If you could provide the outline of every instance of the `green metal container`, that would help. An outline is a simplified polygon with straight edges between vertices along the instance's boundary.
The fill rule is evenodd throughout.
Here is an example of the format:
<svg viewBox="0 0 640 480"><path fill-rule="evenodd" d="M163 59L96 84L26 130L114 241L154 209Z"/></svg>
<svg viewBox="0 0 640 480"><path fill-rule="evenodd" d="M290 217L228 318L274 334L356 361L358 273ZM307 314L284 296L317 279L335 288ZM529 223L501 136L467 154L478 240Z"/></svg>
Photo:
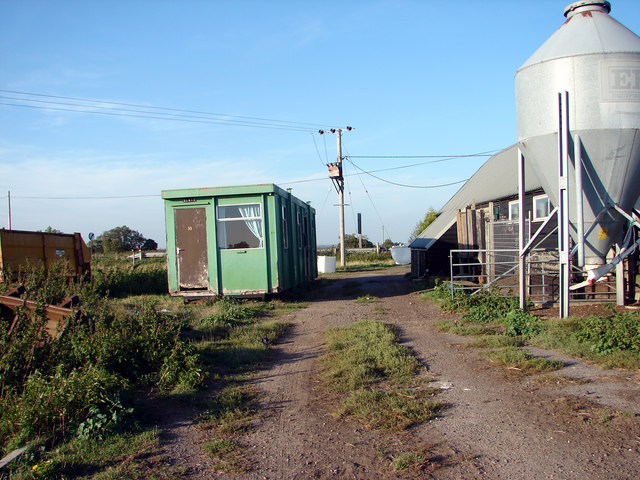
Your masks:
<svg viewBox="0 0 640 480"><path fill-rule="evenodd" d="M196 297L220 295L233 296L260 296L285 290L317 278L315 209L274 184L192 189L162 190L165 207L169 294L187 297Z"/></svg>

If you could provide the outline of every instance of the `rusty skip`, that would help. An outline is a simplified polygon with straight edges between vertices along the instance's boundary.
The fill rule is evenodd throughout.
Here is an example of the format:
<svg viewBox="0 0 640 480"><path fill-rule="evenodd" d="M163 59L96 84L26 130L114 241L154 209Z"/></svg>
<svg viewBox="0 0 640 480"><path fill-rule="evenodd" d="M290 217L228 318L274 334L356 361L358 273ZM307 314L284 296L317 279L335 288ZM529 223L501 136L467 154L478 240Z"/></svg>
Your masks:
<svg viewBox="0 0 640 480"><path fill-rule="evenodd" d="M45 313L47 321L45 327L49 335L54 339L59 338L63 332L64 320L71 317L78 317L81 311L70 308L78 303L78 297L74 296L67 298L59 305L45 305ZM25 291L24 286L20 286L11 290L8 295L0 295L0 306L3 316L11 317L13 315L7 334L10 335L17 325L20 319L16 310L21 307L28 309L33 314L40 305L35 302L20 298Z"/></svg>

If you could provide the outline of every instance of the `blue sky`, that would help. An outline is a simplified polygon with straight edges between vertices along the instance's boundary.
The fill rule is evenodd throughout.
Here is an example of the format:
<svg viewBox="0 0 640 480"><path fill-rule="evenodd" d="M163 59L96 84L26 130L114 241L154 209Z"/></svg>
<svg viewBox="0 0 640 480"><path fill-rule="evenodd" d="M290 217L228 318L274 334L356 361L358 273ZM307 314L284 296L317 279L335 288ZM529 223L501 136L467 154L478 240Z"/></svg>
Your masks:
<svg viewBox="0 0 640 480"><path fill-rule="evenodd" d="M364 234L374 241L382 241L382 224L392 241L405 241L429 207L439 209L460 186L409 189L362 174L353 164L397 185L439 186L469 178L487 157L445 158L501 150L516 142L514 73L563 22L567 0L495 1L287 1L32 1L2 0L0 10L0 228L8 226L7 192L11 190L12 228L33 231L51 226L66 232L97 233L123 224L165 245L165 231L161 189L269 183L292 189L295 195L316 207L319 244L338 242L337 197L328 178L325 163L336 161L335 135L317 135L317 129L351 125L356 129L343 135L347 189L346 232L355 233L355 213L362 213ZM636 33L640 33L640 1L612 0L612 16ZM192 118L197 115L178 110L225 114L222 124ZM68 112L68 103L89 105L82 110L110 112L106 114ZM422 156L430 158L357 158L367 156ZM257 126L233 125L229 121L261 123ZM173 114L174 120L160 119L162 112Z"/></svg>

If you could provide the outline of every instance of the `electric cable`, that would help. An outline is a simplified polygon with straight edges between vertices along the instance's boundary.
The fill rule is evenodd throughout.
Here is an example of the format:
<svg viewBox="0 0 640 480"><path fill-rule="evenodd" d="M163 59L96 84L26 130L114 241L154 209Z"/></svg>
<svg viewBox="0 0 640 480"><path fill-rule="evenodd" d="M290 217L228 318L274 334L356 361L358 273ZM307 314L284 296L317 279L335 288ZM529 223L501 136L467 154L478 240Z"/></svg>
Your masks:
<svg viewBox="0 0 640 480"><path fill-rule="evenodd" d="M374 202L365 185L364 186L364 181L362 180L362 176L359 176L362 185L365 192L368 197L373 208L380 222L382 228L386 230L384 226L384 223L378 210L376 207ZM383 237L383 244L385 239ZM345 151L347 150L345 146Z"/></svg>
<svg viewBox="0 0 640 480"><path fill-rule="evenodd" d="M312 132L311 135L314 142L315 149L318 155L319 160L322 165L325 166L325 164L322 160L321 155L319 151L315 137L315 133Z"/></svg>
<svg viewBox="0 0 640 480"><path fill-rule="evenodd" d="M443 158L445 157L449 159L458 158L477 157L486 156L490 156L494 155L501 150L490 150L492 151L481 152L472 154L452 155L385 155L353 155L349 157L354 158L364 158L362 159L371 158L382 159L405 158Z"/></svg>
<svg viewBox="0 0 640 480"><path fill-rule="evenodd" d="M330 163L328 159L328 154L327 147L326 138L323 134L322 138L323 137L325 153L326 164L328 164Z"/></svg>
<svg viewBox="0 0 640 480"><path fill-rule="evenodd" d="M348 195L349 199L349 205L352 216L353 224L355 226L357 226L357 221L356 221L354 205L351 190L350 185L347 178L345 178L343 173L343 177L347 186Z"/></svg>
<svg viewBox="0 0 640 480"><path fill-rule="evenodd" d="M362 176L360 175L375 173L419 166L432 163L439 163L437 162L425 162L422 163L407 165L385 168L359 172L345 175L343 176ZM289 184L304 183L324 180L328 177L322 177L300 180L296 180L285 182L277 182L281 184ZM406 186L410 188L435 188L449 186L458 183L463 183L469 179L452 183L422 187ZM452 157L441 160L441 161L445 161L460 158L464 156ZM345 156L344 158L352 163L351 158L358 158L355 156ZM401 184L396 184L399 186L405 186Z"/></svg>
<svg viewBox="0 0 640 480"><path fill-rule="evenodd" d="M408 188L427 189L444 187L459 184L468 181L468 179L447 183L446 184L430 185L425 186L423 185L411 185L403 184L384 179L375 175L372 173L363 169L356 164L349 158L346 158L349 162L363 173L383 182L402 187Z"/></svg>
<svg viewBox="0 0 640 480"><path fill-rule="evenodd" d="M139 104L116 102L73 97L52 95L38 93L9 90L0 89L0 92L28 96L33 96L47 98L52 98L66 100L87 102L140 108L156 110L189 113L211 116L230 117L242 119L255 120L295 125L304 125L318 127L326 126L328 124L312 123L272 119L260 117L246 116L231 114L225 114L175 108L152 106L148 106ZM27 101L35 101L37 100L21 99Z"/></svg>
<svg viewBox="0 0 640 480"><path fill-rule="evenodd" d="M81 200L104 199L118 199L135 198L156 197L160 197L160 194L149 194L131 195L109 196L70 196L66 197L50 196L33 196L13 195L12 193L12 198L21 199L27 199L50 200Z"/></svg>
<svg viewBox="0 0 640 480"><path fill-rule="evenodd" d="M238 121L220 121L212 119L208 120L204 119L200 120L196 119L179 118L167 116L163 117L161 116L119 113L108 111L84 110L78 110L74 109L57 107L7 103L8 102L0 102L1 105L37 109L59 111L88 114L92 114L113 116L173 121L189 123L211 124L248 127L281 130L304 132L309 132L309 129L305 128L272 125L249 122L242 123Z"/></svg>
<svg viewBox="0 0 640 480"><path fill-rule="evenodd" d="M325 197L324 201L318 213L318 217L320 217L321 216L323 212L330 194L332 192L332 188L330 186L327 193L327 194Z"/></svg>

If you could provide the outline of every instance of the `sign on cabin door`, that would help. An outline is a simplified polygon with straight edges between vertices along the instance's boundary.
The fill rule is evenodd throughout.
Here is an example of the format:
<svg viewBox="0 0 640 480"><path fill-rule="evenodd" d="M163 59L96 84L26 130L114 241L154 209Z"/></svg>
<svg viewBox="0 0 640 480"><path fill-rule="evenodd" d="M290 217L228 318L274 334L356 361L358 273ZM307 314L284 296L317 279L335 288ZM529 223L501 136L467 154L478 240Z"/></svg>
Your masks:
<svg viewBox="0 0 640 480"><path fill-rule="evenodd" d="M180 208L174 210L175 233L178 286L180 290L207 289L209 284L208 273L208 260L206 226L206 208Z"/></svg>

